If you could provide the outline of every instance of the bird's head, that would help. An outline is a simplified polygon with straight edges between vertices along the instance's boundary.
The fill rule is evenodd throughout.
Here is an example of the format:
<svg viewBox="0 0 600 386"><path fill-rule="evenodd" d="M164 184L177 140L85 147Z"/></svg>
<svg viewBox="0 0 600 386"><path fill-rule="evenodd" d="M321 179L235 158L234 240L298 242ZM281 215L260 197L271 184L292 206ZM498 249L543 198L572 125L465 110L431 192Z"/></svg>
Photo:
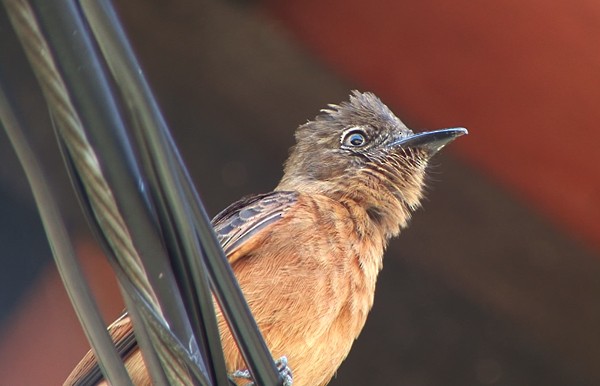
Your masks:
<svg viewBox="0 0 600 386"><path fill-rule="evenodd" d="M338 105L331 105L313 120L299 127L296 132L296 142L285 165L284 176L277 189L324 194L338 200L351 199L364 206L370 216L377 220L394 213L402 226L408 219L411 210L417 207L422 197L427 164L432 156L444 146L459 136L468 133L465 128L453 128L420 133L414 133L383 104L374 94L353 91L348 102L343 102Z"/></svg>

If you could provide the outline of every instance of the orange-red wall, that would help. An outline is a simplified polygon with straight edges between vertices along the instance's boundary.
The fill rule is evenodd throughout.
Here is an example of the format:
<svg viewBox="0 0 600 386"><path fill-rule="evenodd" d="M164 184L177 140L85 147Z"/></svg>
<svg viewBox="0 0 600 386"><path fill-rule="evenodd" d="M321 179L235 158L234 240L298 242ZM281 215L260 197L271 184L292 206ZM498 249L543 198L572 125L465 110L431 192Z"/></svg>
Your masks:
<svg viewBox="0 0 600 386"><path fill-rule="evenodd" d="M264 3L266 9L308 48L337 70L358 83L359 88L376 91L408 122L430 127L463 125L469 128L471 135L456 143L451 149L505 185L574 236L600 250L600 128L600 49L600 3L593 1L506 0L487 2L465 0L451 1L327 0L270 1Z"/></svg>

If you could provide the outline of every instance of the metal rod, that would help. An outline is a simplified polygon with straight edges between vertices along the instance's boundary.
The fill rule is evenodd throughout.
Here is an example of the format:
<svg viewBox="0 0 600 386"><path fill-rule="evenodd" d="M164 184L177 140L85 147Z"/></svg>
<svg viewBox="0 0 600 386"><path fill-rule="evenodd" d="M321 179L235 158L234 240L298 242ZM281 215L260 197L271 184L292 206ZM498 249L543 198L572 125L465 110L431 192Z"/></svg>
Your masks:
<svg viewBox="0 0 600 386"><path fill-rule="evenodd" d="M144 362L154 385L158 386L169 385L155 349L153 348L151 339L146 328L144 321L136 310L129 306L135 304L135 297L143 297L137 294L133 295L129 293L133 286L130 282L129 278L118 263L111 248L108 248L108 242L105 241L100 243L104 247L104 251L117 277L123 298L130 317L135 328L134 332L136 343L142 350ZM59 146L65 162L66 168L75 189L79 194L80 203L89 221L93 218L92 209L89 201L85 199L84 187L75 167L72 159L65 147L64 141L57 133ZM91 231L97 240L103 240L104 236L99 227L90 224ZM102 379L95 377L89 380L94 385ZM124 289L125 287L130 288L129 292ZM82 383L82 385L88 385L88 383ZM122 353L117 353L121 357Z"/></svg>
<svg viewBox="0 0 600 386"><path fill-rule="evenodd" d="M88 31L75 4L69 1L49 1L33 0L34 10L44 33L43 37L36 35L37 40L45 43L44 37L48 40L51 53L45 45L41 56L34 48L29 47L28 55L47 98L54 96L51 92L56 83L60 83L60 90L67 89L68 98L59 99L61 104L57 106L51 104L51 108L60 113L62 127L73 127L78 141L77 146L69 144L71 150L80 145L89 147L88 138L95 149L100 150L84 158L84 162L98 163L100 174L94 174L94 181L85 184L88 193L95 188L96 182L106 184L105 179L109 181L102 193L110 199L102 201L105 207L97 207L97 200L91 199L95 215L101 220L104 231L111 229L113 233L107 239L117 247L123 246L133 261L131 274L138 279L137 284L144 290L148 301L152 301L159 312L164 312L170 326L181 341L188 343L188 349L195 355L195 340L189 326L186 313L179 298L177 285L172 276L149 199L143 192L144 180L136 166L134 153L129 145L120 112L115 103L118 98L112 91L102 63L95 51L96 47L90 39ZM44 67L48 63L48 57L56 59L60 75L52 65ZM76 105L77 114L63 115L65 110L72 111ZM144 266L136 265L140 258L145 260ZM80 127L86 127L86 134L80 134ZM158 293L159 305L154 301ZM112 217L105 217L106 212L110 212ZM151 285L145 286L149 278ZM48 81L48 76L52 77L52 81ZM115 232L115 226L121 230Z"/></svg>
<svg viewBox="0 0 600 386"><path fill-rule="evenodd" d="M283 385L283 379L276 369L272 356L261 334L242 293L230 265L226 262L223 252L211 226L206 224L208 217L203 207L198 204L194 204L192 208L194 215L196 231L201 243L211 277L216 296L227 319L246 363L257 385ZM192 185L188 184L188 194L191 203L199 203L199 198ZM221 258L209 258L220 254ZM184 170L179 171L184 174Z"/></svg>
<svg viewBox="0 0 600 386"><path fill-rule="evenodd" d="M57 207L53 194L48 185L45 178L46 173L41 168L24 134L18 119L14 114L0 84L0 119L25 172L38 208L42 222L50 244L59 273L84 331L94 350L99 365L110 384L117 385L132 385L131 381L107 331L104 323L90 289L86 281L74 251L63 220Z"/></svg>
<svg viewBox="0 0 600 386"><path fill-rule="evenodd" d="M137 343L144 354L144 363L152 381L153 385L158 386L169 385L167 378L161 367L159 358L151 344L151 340L143 319L139 314L133 299L129 292L124 289L122 285L120 285L121 291L129 316L136 327L134 332L135 334Z"/></svg>
<svg viewBox="0 0 600 386"><path fill-rule="evenodd" d="M201 352L206 353L205 360L217 384L224 385L228 383L212 299L205 270L201 271L196 275L191 275L189 261L200 261L200 247L194 234L191 215L179 182L175 177L173 160L160 151L160 137L156 133L162 130L168 130L150 91L142 76L139 67L115 13L108 1L82 1L81 5L110 70L131 114L136 134L133 138L140 150L142 165L149 179L164 235L170 251L171 259L175 271L195 334L202 348Z"/></svg>
<svg viewBox="0 0 600 386"><path fill-rule="evenodd" d="M118 20L109 2L101 1L81 1L82 8L119 89L123 94L123 99L134 117L133 124L136 134L135 139L140 149L142 163L149 178L151 187L158 187L153 193L164 234L171 253L172 264L180 269L175 271L195 334L199 338L199 344L204 345L202 352L210 354L205 357L214 378L219 377L220 383L225 385L227 381L224 362L215 315L207 279L195 287L188 268L189 264L182 264L183 259L200 261L199 245L193 231L192 220L179 182L172 177L173 161L156 149L157 126L167 130L159 110L154 101L151 92L145 83L136 81L136 76L141 78L141 72ZM205 278L206 273L200 272L199 279Z"/></svg>
<svg viewBox="0 0 600 386"><path fill-rule="evenodd" d="M156 155L162 160L169 161L159 164L169 166L163 177L172 179L162 182L162 186L172 187L171 196L174 197L181 192L176 187L180 184L184 189L184 199L179 202L190 202L195 231L199 237L202 248L207 253L202 257L208 269L218 297L241 348L244 356L257 384L266 386L280 384L281 380L268 349L251 314L231 269L219 245L197 193L178 153L169 132L129 45L121 29L115 27L119 25L114 12L104 1L83 1L83 6L88 17L94 15L90 20L96 36L103 35L99 40L102 49L111 54L107 59L124 92L128 92L125 99L130 102L142 121L142 126L151 140L157 136L153 143ZM195 266L195 278L201 277L203 268ZM174 165L170 165L173 159L177 161ZM106 28L109 24L114 28Z"/></svg>

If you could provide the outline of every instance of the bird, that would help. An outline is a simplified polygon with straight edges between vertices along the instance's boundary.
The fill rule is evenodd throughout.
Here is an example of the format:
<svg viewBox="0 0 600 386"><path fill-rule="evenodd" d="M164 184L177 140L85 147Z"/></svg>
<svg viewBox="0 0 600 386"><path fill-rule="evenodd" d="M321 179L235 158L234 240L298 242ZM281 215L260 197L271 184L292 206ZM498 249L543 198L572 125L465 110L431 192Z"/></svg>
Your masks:
<svg viewBox="0 0 600 386"><path fill-rule="evenodd" d="M382 270L384 252L389 241L408 225L411 215L421 204L427 182L427 170L432 156L454 139L468 133L461 127L414 133L373 93L353 90L346 101L329 105L314 118L299 126L295 133L295 143L284 166L283 176L273 191L245 197L231 205L214 217L212 225L256 321L274 358L285 357L293 375L293 386L322 386L328 384L347 355L363 327L373 304L378 273ZM227 370L237 385L246 385L248 380L235 377L246 366L222 315L216 311ZM151 384L139 350L134 348L125 361L135 385ZM91 351L71 373L64 385L79 385L96 363ZM117 343L132 336L132 325L125 315L109 327L110 334Z"/></svg>

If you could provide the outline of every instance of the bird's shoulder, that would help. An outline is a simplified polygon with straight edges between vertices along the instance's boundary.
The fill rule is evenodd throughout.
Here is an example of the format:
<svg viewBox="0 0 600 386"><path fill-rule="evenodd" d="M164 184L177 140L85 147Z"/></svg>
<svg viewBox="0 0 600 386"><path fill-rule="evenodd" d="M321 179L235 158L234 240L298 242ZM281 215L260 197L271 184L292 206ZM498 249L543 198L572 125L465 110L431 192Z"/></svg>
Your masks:
<svg viewBox="0 0 600 386"><path fill-rule="evenodd" d="M212 224L222 248L230 261L234 261L239 249L246 249L259 234L270 228L287 216L289 212L298 205L300 196L298 192L290 191L276 191L268 193L247 196L230 205L213 218Z"/></svg>
<svg viewBox="0 0 600 386"><path fill-rule="evenodd" d="M226 208L213 219L213 227L228 260L232 265L245 256L274 255L285 253L281 248L286 246L288 252L296 253L295 246L301 242L305 246L305 251L326 246L325 251L339 239L360 238L370 234L379 240L374 233L366 211L360 204L348 199L335 199L326 195L314 192L290 191L276 191L269 193L245 197ZM353 251L357 253L365 251Z"/></svg>

